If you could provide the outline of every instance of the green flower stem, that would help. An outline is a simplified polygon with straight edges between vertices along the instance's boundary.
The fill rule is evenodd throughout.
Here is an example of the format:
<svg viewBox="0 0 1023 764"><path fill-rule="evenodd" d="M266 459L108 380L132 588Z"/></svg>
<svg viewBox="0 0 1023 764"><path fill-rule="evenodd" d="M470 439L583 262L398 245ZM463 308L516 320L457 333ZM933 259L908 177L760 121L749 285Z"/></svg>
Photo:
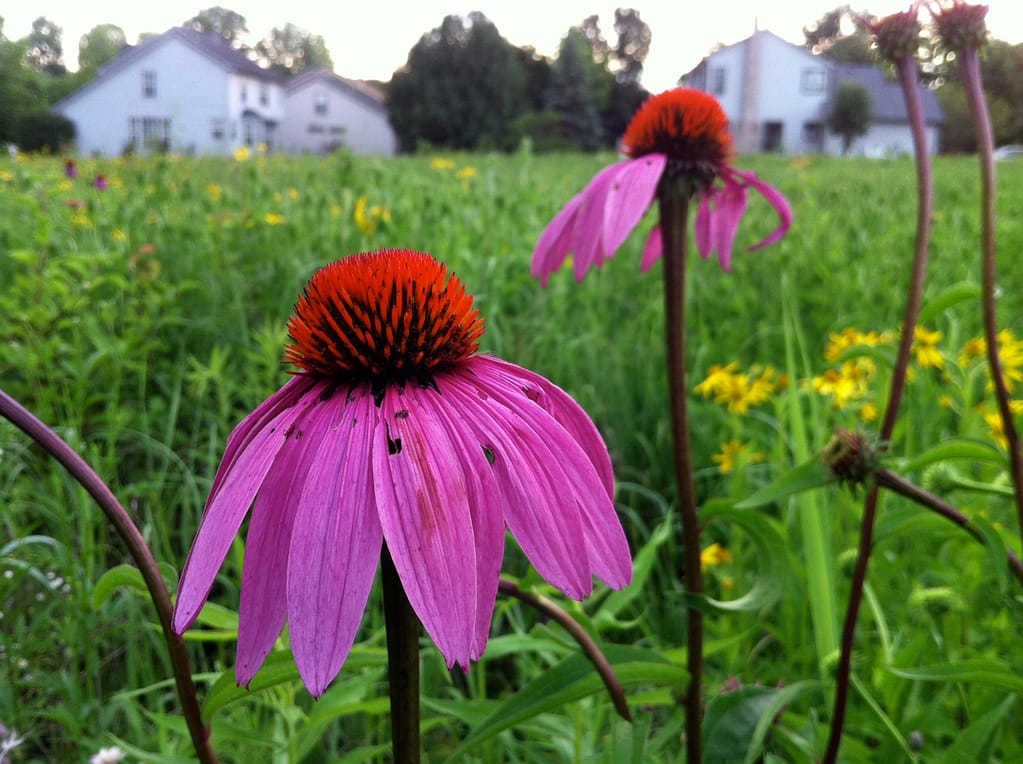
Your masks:
<svg viewBox="0 0 1023 764"><path fill-rule="evenodd" d="M952 522L967 532L980 543L985 544L986 540L983 534L969 518L938 497L888 469L879 469L873 474L877 485L899 494L933 511ZM1011 571L1023 585L1023 561L1010 549L1006 549L1006 558Z"/></svg>
<svg viewBox="0 0 1023 764"><path fill-rule="evenodd" d="M143 578L160 621L172 666L179 700L198 760L204 764L215 764L218 760L209 741L209 728L203 723L188 656L183 640L172 629L173 605L155 559L136 525L110 489L78 453L52 430L5 392L0 389L0 413L31 438L63 466L97 503L128 549Z"/></svg>
<svg viewBox="0 0 1023 764"><path fill-rule="evenodd" d="M659 205L661 230L663 239L663 260L667 363L671 430L673 438L674 465L682 526L683 568L684 583L688 592L699 598L704 591L700 561L700 528L697 511L689 437L685 353L685 284L689 196L678 192L661 194ZM685 698L686 714L686 754L689 764L702 762L702 742L701 731L702 709L703 615L697 608L690 608L687 615L687 664L689 683Z"/></svg>
<svg viewBox="0 0 1023 764"><path fill-rule="evenodd" d="M566 611L548 599L524 591L514 582L503 579L499 580L499 590L503 593L518 599L558 623L576 640L603 680L617 712L624 720L632 722L632 717L622 687L611 665L589 633Z"/></svg>
<svg viewBox="0 0 1023 764"><path fill-rule="evenodd" d="M993 157L993 134L982 86L978 49L966 48L959 52L961 70L968 102L974 119L981 167L981 220L983 321L990 375L1006 440L1011 474L1020 528L1023 534L1023 455L999 354L996 303L995 198L996 188L995 167Z"/></svg>
<svg viewBox="0 0 1023 764"><path fill-rule="evenodd" d="M895 63L906 104L912 132L916 159L918 199L914 255L901 335L888 398L880 432L881 443L884 447L892 436L906 380L916 325L922 299L928 259L933 201L932 176L916 63L912 56L902 56ZM823 762L833 764L837 759L843 731L850 682L852 654L858 613L862 600L872 546L872 534L877 512L878 492L876 485L869 490L864 503L857 556L841 638L839 662L836 671L836 690L828 742Z"/></svg>
<svg viewBox="0 0 1023 764"><path fill-rule="evenodd" d="M388 671L393 761L397 764L418 764L421 760L420 721L419 620L409 602L390 555L385 544L381 556L382 583L388 658Z"/></svg>

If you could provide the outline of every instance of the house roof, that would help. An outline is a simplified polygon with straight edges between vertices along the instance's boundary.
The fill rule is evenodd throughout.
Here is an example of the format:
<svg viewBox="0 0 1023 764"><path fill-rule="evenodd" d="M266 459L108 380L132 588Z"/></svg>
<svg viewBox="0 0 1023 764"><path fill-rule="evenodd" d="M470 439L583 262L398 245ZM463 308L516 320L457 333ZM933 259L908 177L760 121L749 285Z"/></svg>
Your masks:
<svg viewBox="0 0 1023 764"><path fill-rule="evenodd" d="M900 123L909 121L903 93L899 83L886 77L882 70L871 64L848 64L832 63L831 68L835 75L832 79L832 98L841 82L852 81L862 86L869 92L872 102L872 117L875 122L895 122ZM919 89L926 124L943 124L945 120L944 112L934 91L920 85Z"/></svg>
<svg viewBox="0 0 1023 764"><path fill-rule="evenodd" d="M302 72L287 82L286 89L289 94L300 90L313 84L318 83L341 90L361 101L368 107L379 110L386 110L386 97L383 91L373 85L364 81L344 78L326 69L310 69Z"/></svg>
<svg viewBox="0 0 1023 764"><path fill-rule="evenodd" d="M278 73L260 66L242 51L231 47L222 37L182 26L172 28L163 33L146 38L136 45L125 45L115 57L100 67L94 79L59 102L57 107L77 98L82 94L90 90L109 76L150 54L155 49L173 39L177 39L213 61L226 71L241 74L273 83L282 83L283 77Z"/></svg>

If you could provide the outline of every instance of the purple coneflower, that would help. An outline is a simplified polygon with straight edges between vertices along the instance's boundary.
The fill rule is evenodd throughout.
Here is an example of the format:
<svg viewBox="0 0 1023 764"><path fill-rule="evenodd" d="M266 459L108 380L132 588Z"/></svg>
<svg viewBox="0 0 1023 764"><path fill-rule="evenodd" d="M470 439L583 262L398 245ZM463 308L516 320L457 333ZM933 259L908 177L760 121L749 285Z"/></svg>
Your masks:
<svg viewBox="0 0 1023 764"><path fill-rule="evenodd" d="M77 165L74 159L67 159L65 162L65 176L69 179L74 179L78 177L78 170Z"/></svg>
<svg viewBox="0 0 1023 764"><path fill-rule="evenodd" d="M288 325L291 339L284 357L301 371L244 419L231 434L181 578L173 624L180 634L194 622L250 505L252 509L242 576L236 679L246 685L260 667L287 619L296 665L310 692L319 697L340 669L355 640L384 542L412 607L449 664L465 668L482 654L488 637L507 526L541 576L574 599L590 594L594 575L616 589L631 581L631 556L612 502L613 477L607 449L588 416L566 393L541 376L500 359L476 354L484 322L459 279L429 255L403 249L348 256L318 271L307 286Z"/></svg>
<svg viewBox="0 0 1023 764"><path fill-rule="evenodd" d="M109 184L107 178L102 174L97 174L93 182L93 186L98 190L103 191L107 190L109 188Z"/></svg>
<svg viewBox="0 0 1023 764"><path fill-rule="evenodd" d="M747 202L747 188L759 191L778 213L782 222L770 235L749 249L757 249L778 241L788 231L792 220L791 209L780 191L756 178L755 173L736 169L730 165L734 152L727 117L715 97L696 89L678 88L650 97L634 116L622 140L622 152L630 158L604 169L560 211L543 232L534 251L532 274L546 282L572 252L574 277L580 281L591 266L598 266L611 257L641 220L663 184L681 183L682 192L700 199L695 224L697 249L704 258L715 252L724 271L730 270L733 241ZM661 229L657 225L650 233L643 252L642 267L646 271L662 254Z"/></svg>

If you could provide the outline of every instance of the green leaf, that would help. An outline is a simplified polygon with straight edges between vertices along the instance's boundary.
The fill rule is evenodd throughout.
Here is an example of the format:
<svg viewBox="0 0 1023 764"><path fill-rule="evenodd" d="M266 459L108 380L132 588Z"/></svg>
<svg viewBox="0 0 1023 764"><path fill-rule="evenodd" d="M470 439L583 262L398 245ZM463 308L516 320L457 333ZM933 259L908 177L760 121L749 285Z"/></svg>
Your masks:
<svg viewBox="0 0 1023 764"><path fill-rule="evenodd" d="M949 287L934 298L930 300L923 306L918 315L917 322L920 326L930 322L947 309L961 302L979 300L981 295L981 287L971 282L960 282Z"/></svg>
<svg viewBox="0 0 1023 764"><path fill-rule="evenodd" d="M708 703L703 723L703 760L717 764L738 764L746 759L755 728L766 711L772 704L773 697L777 691L771 688L748 686L716 696Z"/></svg>
<svg viewBox="0 0 1023 764"><path fill-rule="evenodd" d="M701 521L725 520L744 529L750 536L756 547L756 556L761 566L756 582L750 591L735 600L716 600L711 597L687 595L692 605L706 612L729 612L762 610L775 602L783 596L788 570L787 546L781 535L774 527L769 519L758 513L740 511L733 508L725 502L709 502L701 508Z"/></svg>
<svg viewBox="0 0 1023 764"><path fill-rule="evenodd" d="M946 750L944 760L945 764L961 764L959 762L987 760L987 757L981 758L980 753L989 750L999 726L1003 723L1016 701L1016 697L1011 695L1004 698L1000 704L979 717L965 729L957 734L954 744Z"/></svg>
<svg viewBox="0 0 1023 764"><path fill-rule="evenodd" d="M114 567L104 573L97 582L93 591L92 602L93 611L98 611L103 604L111 597L116 590L122 587L143 591L147 591L140 570L133 565L123 564Z"/></svg>
<svg viewBox="0 0 1023 764"><path fill-rule="evenodd" d="M561 708L566 704L604 691L604 684L588 659L580 654L574 654L546 671L517 693L501 703L492 714L474 729L452 756L456 758L473 747L516 725L541 714ZM688 674L683 667L671 663L655 651L619 646L605 648L604 652L623 687L654 684L665 684L683 689Z"/></svg>
<svg viewBox="0 0 1023 764"><path fill-rule="evenodd" d="M736 509L751 509L774 503L799 493L821 487L836 481L831 472L820 460L817 455L809 460L781 475L772 483L757 491L752 495L735 504Z"/></svg>
<svg viewBox="0 0 1023 764"><path fill-rule="evenodd" d="M620 612L644 592L644 586L657 562L660 548L669 539L672 528L672 516L670 512L635 556L633 564L633 579L630 585L612 593L605 599L593 617L594 627L600 631L615 628L629 628L632 624L620 621L617 617Z"/></svg>
<svg viewBox="0 0 1023 764"><path fill-rule="evenodd" d="M991 568L995 573L997 583L1000 591L1004 593L1008 591L1009 583L1009 568L1006 544L994 526L982 517L972 518L972 523L981 533L984 539L984 544L991 562Z"/></svg>
<svg viewBox="0 0 1023 764"><path fill-rule="evenodd" d="M988 685L1023 695L1023 679L1009 664L992 659L976 659L952 663L946 663L914 668L886 667L889 672L903 678L920 681L953 682L973 682Z"/></svg>
<svg viewBox="0 0 1023 764"><path fill-rule="evenodd" d="M962 459L999 464L1004 464L1006 459L1005 454L992 444L977 440L965 438L950 438L909 460L900 466L899 472L915 471L934 463L954 459Z"/></svg>

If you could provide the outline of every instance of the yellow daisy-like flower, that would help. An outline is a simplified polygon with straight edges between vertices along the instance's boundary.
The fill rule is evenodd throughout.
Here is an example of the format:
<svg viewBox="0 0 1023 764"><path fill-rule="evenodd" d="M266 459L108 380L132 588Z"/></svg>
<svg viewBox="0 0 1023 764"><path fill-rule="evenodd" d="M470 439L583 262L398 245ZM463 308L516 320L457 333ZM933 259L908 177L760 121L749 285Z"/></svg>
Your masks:
<svg viewBox="0 0 1023 764"><path fill-rule="evenodd" d="M287 191L288 198L293 201L298 200L300 196L299 190L293 187L289 187Z"/></svg>
<svg viewBox="0 0 1023 764"><path fill-rule="evenodd" d="M732 556L729 550L716 541L701 552L701 569L730 563L732 560Z"/></svg>
<svg viewBox="0 0 1023 764"><path fill-rule="evenodd" d="M738 366L737 362L731 362L727 366L713 365L708 371L706 379L694 387L695 391L702 394L706 397L710 397L718 394L726 383L726 380L736 373Z"/></svg>
<svg viewBox="0 0 1023 764"><path fill-rule="evenodd" d="M864 346L873 347L884 344L890 344L893 340L892 334L888 332L880 333L876 331L862 332L850 326L839 333L830 333L829 342L824 351L824 359L830 361L835 361L848 349L858 346Z"/></svg>
<svg viewBox="0 0 1023 764"><path fill-rule="evenodd" d="M234 151L234 159L237 161L246 161L250 158L251 154L251 150L248 146L243 146Z"/></svg>
<svg viewBox="0 0 1023 764"><path fill-rule="evenodd" d="M843 411L849 403L863 399L869 393L869 383L876 371L876 366L871 358L860 357L846 361L837 369L827 370L823 375L810 379L811 387L820 394L831 397L833 408Z"/></svg>
<svg viewBox="0 0 1023 764"><path fill-rule="evenodd" d="M260 142L257 146L257 152L262 155L268 154L269 149L267 142Z"/></svg>
<svg viewBox="0 0 1023 764"><path fill-rule="evenodd" d="M336 217L340 216L343 210L341 206L336 203L332 203L329 208L329 212L331 216Z"/></svg>
<svg viewBox="0 0 1023 764"><path fill-rule="evenodd" d="M282 213L270 212L264 215L263 220L269 225L278 225L284 222L285 217Z"/></svg>
<svg viewBox="0 0 1023 764"><path fill-rule="evenodd" d="M87 228L92 226L92 223L89 217L83 213L77 213L72 215L69 221L72 226Z"/></svg>
<svg viewBox="0 0 1023 764"><path fill-rule="evenodd" d="M13 182L15 175L9 171L5 170L0 170L0 181L7 183Z"/></svg>
<svg viewBox="0 0 1023 764"><path fill-rule="evenodd" d="M439 170L452 170L455 166L455 162L449 159L438 157L436 157L431 160L431 168Z"/></svg>
<svg viewBox="0 0 1023 764"><path fill-rule="evenodd" d="M991 434L995 441L1001 448L1008 448L1008 442L1006 437L1002 419L998 411L989 411L982 416L990 429ZM1023 411L1023 400L1013 400L1009 402L1011 412L1014 417L1018 417Z"/></svg>
<svg viewBox="0 0 1023 764"><path fill-rule="evenodd" d="M749 373L739 373L737 363L733 362L723 367L719 365L712 366L706 379L694 387L695 391L707 397L713 396L716 403L725 404L732 413L746 414L750 407L766 402L778 388L775 370L770 367L759 369L755 368Z"/></svg>
<svg viewBox="0 0 1023 764"><path fill-rule="evenodd" d="M128 239L128 235L121 229L115 228L111 234L113 239L118 242L126 242Z"/></svg>
<svg viewBox="0 0 1023 764"><path fill-rule="evenodd" d="M729 473L734 471L743 454L748 450L749 446L737 439L733 439L721 445L721 451L711 457L714 462L718 464L719 470L723 473ZM758 453L749 454L750 461L758 461L763 457Z"/></svg>
<svg viewBox="0 0 1023 764"><path fill-rule="evenodd" d="M382 222L388 225L391 221L391 216L388 208L383 205L374 205L369 208L367 196L360 196L356 203L354 214L354 218L357 225L363 233L368 235L374 233L378 222Z"/></svg>
<svg viewBox="0 0 1023 764"><path fill-rule="evenodd" d="M210 183L206 189L208 196L214 201L220 201L222 194L222 187L217 183Z"/></svg>
<svg viewBox="0 0 1023 764"><path fill-rule="evenodd" d="M979 358L983 358L986 354L987 343L983 337L969 339L965 344L960 351L958 362L961 367L966 367L973 361Z"/></svg>
<svg viewBox="0 0 1023 764"><path fill-rule="evenodd" d="M918 326L914 328L914 339L913 350L916 356L917 362L922 368L935 368L940 369L944 367L945 360L937 345L944 335L939 331L930 331Z"/></svg>
<svg viewBox="0 0 1023 764"><path fill-rule="evenodd" d="M865 422L871 422L876 420L879 413L876 405L868 402L861 405L860 410L860 418Z"/></svg>
<svg viewBox="0 0 1023 764"><path fill-rule="evenodd" d="M476 176L478 172L476 168L472 166L465 166L456 172L456 177L460 180L468 180Z"/></svg>

